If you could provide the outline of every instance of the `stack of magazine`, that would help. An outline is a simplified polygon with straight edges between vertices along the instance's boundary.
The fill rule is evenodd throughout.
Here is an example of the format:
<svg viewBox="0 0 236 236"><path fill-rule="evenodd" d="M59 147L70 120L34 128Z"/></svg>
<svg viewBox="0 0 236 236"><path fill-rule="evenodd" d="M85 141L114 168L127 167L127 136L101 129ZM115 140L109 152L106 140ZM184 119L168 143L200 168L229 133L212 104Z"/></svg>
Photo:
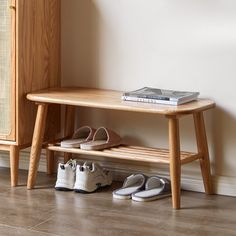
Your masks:
<svg viewBox="0 0 236 236"><path fill-rule="evenodd" d="M127 101L143 102L150 103L156 103L170 105L178 105L186 103L197 99L199 94L199 92L194 92L178 91L161 89L148 87L145 87L140 89L133 91L123 93L122 98L122 100Z"/></svg>

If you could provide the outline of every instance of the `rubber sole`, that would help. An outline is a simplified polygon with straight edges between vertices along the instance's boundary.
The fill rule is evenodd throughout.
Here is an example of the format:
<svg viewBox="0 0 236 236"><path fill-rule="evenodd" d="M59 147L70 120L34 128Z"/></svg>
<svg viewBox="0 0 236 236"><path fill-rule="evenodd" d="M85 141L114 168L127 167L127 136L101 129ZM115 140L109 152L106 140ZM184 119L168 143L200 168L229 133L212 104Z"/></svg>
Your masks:
<svg viewBox="0 0 236 236"><path fill-rule="evenodd" d="M109 185L103 185L105 186L100 186L94 190L90 192L85 190L79 189L74 189L74 192L77 193L88 194L93 193L99 190L100 189L102 189L111 186Z"/></svg>
<svg viewBox="0 0 236 236"><path fill-rule="evenodd" d="M73 189L70 189L62 187L55 187L55 190L60 191L73 191Z"/></svg>
<svg viewBox="0 0 236 236"><path fill-rule="evenodd" d="M84 190L78 189L74 189L74 192L77 193L87 194L94 193L97 189L91 192L86 191Z"/></svg>

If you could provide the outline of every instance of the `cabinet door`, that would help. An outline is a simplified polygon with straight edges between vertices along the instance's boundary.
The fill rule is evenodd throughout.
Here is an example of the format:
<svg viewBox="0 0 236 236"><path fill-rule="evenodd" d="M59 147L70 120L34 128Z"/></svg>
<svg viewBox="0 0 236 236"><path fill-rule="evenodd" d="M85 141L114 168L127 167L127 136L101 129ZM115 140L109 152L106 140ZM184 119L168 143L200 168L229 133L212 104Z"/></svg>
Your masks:
<svg viewBox="0 0 236 236"><path fill-rule="evenodd" d="M11 140L15 140L15 13L14 0L1 0L0 9L0 139Z"/></svg>

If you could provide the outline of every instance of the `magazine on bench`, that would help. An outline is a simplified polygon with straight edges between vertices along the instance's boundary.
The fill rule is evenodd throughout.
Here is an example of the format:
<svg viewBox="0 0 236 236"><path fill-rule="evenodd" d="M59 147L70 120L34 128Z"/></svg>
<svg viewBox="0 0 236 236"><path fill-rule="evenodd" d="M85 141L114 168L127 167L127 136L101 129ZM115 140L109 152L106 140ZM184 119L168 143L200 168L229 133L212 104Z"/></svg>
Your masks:
<svg viewBox="0 0 236 236"><path fill-rule="evenodd" d="M123 93L122 98L122 100L127 101L143 102L152 103L156 103L170 105L178 105L186 103L197 99L199 95L199 92L179 91L162 89L147 87L146 87L133 91Z"/></svg>

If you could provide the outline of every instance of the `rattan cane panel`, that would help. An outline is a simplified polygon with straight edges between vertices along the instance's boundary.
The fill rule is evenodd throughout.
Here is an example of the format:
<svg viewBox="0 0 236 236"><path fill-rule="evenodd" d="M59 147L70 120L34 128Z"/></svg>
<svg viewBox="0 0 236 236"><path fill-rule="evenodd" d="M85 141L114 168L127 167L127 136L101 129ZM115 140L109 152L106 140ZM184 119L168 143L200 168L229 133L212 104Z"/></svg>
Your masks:
<svg viewBox="0 0 236 236"><path fill-rule="evenodd" d="M0 135L6 135L10 133L11 129L11 85L12 87L11 80L11 11L9 7L9 0L1 0L0 9Z"/></svg>

